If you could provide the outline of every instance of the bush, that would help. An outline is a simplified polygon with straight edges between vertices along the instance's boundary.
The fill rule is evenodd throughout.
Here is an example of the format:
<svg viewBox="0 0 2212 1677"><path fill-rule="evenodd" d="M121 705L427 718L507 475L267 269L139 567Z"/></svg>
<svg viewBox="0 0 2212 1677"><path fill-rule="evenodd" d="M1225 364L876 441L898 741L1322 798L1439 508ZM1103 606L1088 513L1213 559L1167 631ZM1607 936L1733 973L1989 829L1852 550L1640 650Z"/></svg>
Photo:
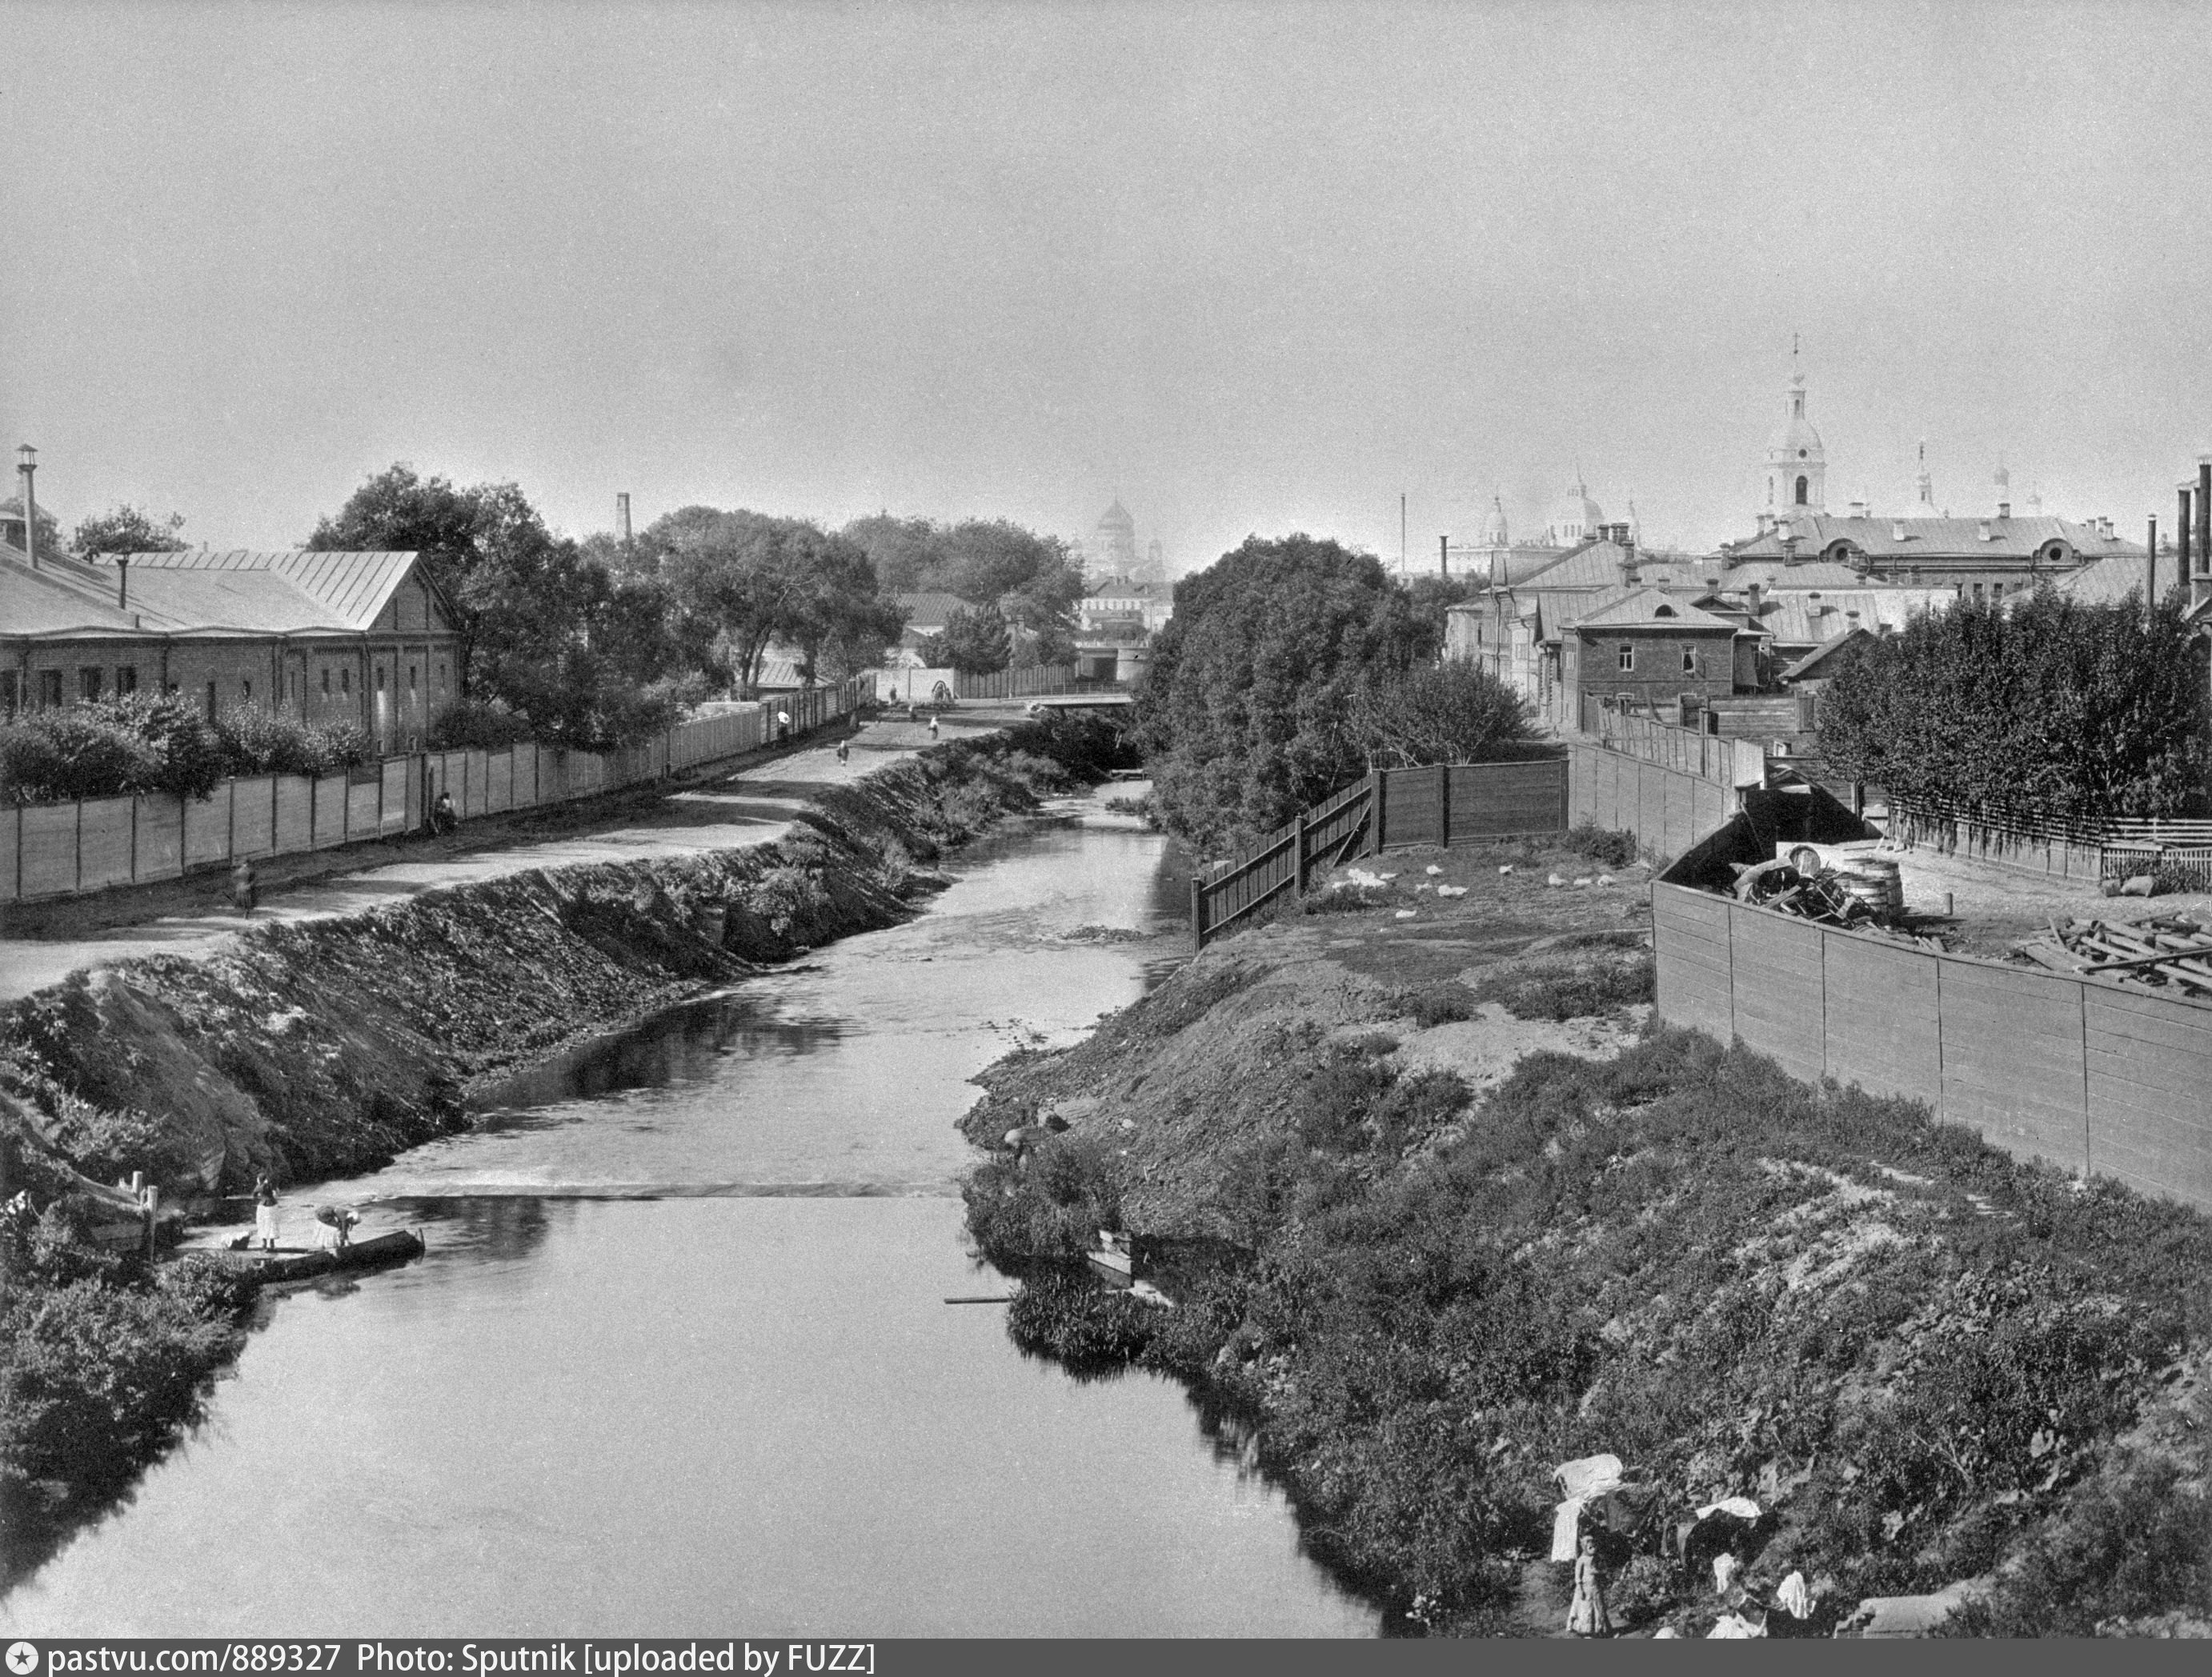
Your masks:
<svg viewBox="0 0 2212 1677"><path fill-rule="evenodd" d="M1457 981L1448 981L1404 994L1400 1005L1421 1028L1427 1029L1448 1023L1473 1019L1479 1002L1474 992Z"/></svg>
<svg viewBox="0 0 2212 1677"><path fill-rule="evenodd" d="M61 708L28 712L0 726L0 787L14 803L33 803L159 793L205 799L225 776L222 749L212 730L178 696L138 694Z"/></svg>
<svg viewBox="0 0 2212 1677"><path fill-rule="evenodd" d="M426 748L434 750L497 750L531 740L535 734L530 720L500 702L465 698L453 704L434 720L425 737Z"/></svg>
<svg viewBox="0 0 2212 1677"><path fill-rule="evenodd" d="M373 738L359 726L342 721L310 724L292 716L272 714L255 706L242 706L223 714L215 726L227 774L237 776L274 775L322 776L337 774L376 760L377 753Z"/></svg>
<svg viewBox="0 0 2212 1677"><path fill-rule="evenodd" d="M1563 841L1567 848L1608 867L1625 867L1636 861L1639 843L1634 832L1603 829L1587 820L1567 831Z"/></svg>

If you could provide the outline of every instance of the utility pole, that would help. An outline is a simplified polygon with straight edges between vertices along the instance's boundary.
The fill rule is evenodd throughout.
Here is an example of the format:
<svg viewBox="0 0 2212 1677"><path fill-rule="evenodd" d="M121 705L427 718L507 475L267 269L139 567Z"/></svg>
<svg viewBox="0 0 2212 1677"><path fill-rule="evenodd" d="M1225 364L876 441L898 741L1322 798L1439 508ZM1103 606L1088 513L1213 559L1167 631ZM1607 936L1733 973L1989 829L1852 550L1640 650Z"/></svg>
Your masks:
<svg viewBox="0 0 2212 1677"><path fill-rule="evenodd" d="M1407 560L1407 495L1401 491L1401 577L1406 574Z"/></svg>

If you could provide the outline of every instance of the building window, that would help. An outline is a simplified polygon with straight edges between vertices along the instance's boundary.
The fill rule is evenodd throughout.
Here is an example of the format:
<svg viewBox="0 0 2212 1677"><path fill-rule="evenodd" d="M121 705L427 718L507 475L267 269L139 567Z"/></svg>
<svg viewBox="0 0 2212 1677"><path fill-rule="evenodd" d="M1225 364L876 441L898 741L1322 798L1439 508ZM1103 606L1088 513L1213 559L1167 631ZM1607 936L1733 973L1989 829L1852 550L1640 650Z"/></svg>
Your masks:
<svg viewBox="0 0 2212 1677"><path fill-rule="evenodd" d="M340 685L342 695L350 696L350 668L347 667L340 670Z"/></svg>
<svg viewBox="0 0 2212 1677"><path fill-rule="evenodd" d="M386 684L385 677L386 674L385 667L380 664L374 667L374 689L379 692L384 691Z"/></svg>
<svg viewBox="0 0 2212 1677"><path fill-rule="evenodd" d="M216 720L218 714L218 692L216 681L210 680L205 684L204 703L206 718L210 721Z"/></svg>
<svg viewBox="0 0 2212 1677"><path fill-rule="evenodd" d="M320 684L322 695L326 698L331 695L331 670L325 666L320 672Z"/></svg>
<svg viewBox="0 0 2212 1677"><path fill-rule="evenodd" d="M1806 476L1801 475L1796 479L1795 497L1796 504L1804 506L1808 504L1809 487L1808 479Z"/></svg>
<svg viewBox="0 0 2212 1677"><path fill-rule="evenodd" d="M13 717L18 708L17 676L14 671L0 671L0 715Z"/></svg>
<svg viewBox="0 0 2212 1677"><path fill-rule="evenodd" d="M39 671L41 706L47 708L59 708L63 702L63 674L58 669Z"/></svg>
<svg viewBox="0 0 2212 1677"><path fill-rule="evenodd" d="M1682 672L1686 675L1696 677L1701 674L1698 654L1694 650L1686 650L1682 654Z"/></svg>
<svg viewBox="0 0 2212 1677"><path fill-rule="evenodd" d="M137 672L135 665L118 666L116 674L115 690L118 695L128 695L135 693L137 689Z"/></svg>
<svg viewBox="0 0 2212 1677"><path fill-rule="evenodd" d="M251 679L245 679L241 681L242 702L250 705L252 699L252 684Z"/></svg>
<svg viewBox="0 0 2212 1677"><path fill-rule="evenodd" d="M99 666L81 667L78 672L80 697L82 702L89 702L97 701L100 697L103 672Z"/></svg>
<svg viewBox="0 0 2212 1677"><path fill-rule="evenodd" d="M1634 669L1634 647L1631 644L1623 644L1619 649L1618 667L1621 672L1632 672Z"/></svg>
<svg viewBox="0 0 2212 1677"><path fill-rule="evenodd" d="M1978 581L1972 584L1972 598L1976 603L1982 603L1984 598L1984 584Z"/></svg>
<svg viewBox="0 0 2212 1677"><path fill-rule="evenodd" d="M444 660L440 660L438 666L438 686L441 691L447 686L447 664Z"/></svg>
<svg viewBox="0 0 2212 1677"><path fill-rule="evenodd" d="M410 693L416 691L416 666L411 664L408 667L408 688Z"/></svg>

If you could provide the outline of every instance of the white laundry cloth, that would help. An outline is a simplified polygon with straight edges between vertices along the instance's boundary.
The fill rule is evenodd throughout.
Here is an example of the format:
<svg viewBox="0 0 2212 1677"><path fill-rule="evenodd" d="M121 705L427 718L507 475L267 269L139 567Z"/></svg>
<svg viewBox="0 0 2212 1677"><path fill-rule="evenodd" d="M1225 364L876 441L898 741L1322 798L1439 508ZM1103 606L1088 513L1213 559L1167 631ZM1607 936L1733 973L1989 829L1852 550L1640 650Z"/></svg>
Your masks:
<svg viewBox="0 0 2212 1677"><path fill-rule="evenodd" d="M1724 1595L1728 1590L1740 1564L1734 1553L1724 1552L1714 1558L1712 1564L1716 1593Z"/></svg>
<svg viewBox="0 0 2212 1677"><path fill-rule="evenodd" d="M1699 1520L1707 1519L1717 1512L1724 1512L1747 1521L1757 1521L1761 1516L1760 1504L1748 1497L1734 1496L1694 1510L1695 1516Z"/></svg>
<svg viewBox="0 0 2212 1677"><path fill-rule="evenodd" d="M1796 1619L1806 1619L1809 1613L1809 1594L1802 1571L1793 1571L1781 1583L1776 1592L1776 1601Z"/></svg>
<svg viewBox="0 0 2212 1677"><path fill-rule="evenodd" d="M1728 1613L1721 1616L1711 1631L1707 1633L1707 1639L1746 1639L1764 1638L1766 1634L1764 1625L1753 1622L1738 1614Z"/></svg>

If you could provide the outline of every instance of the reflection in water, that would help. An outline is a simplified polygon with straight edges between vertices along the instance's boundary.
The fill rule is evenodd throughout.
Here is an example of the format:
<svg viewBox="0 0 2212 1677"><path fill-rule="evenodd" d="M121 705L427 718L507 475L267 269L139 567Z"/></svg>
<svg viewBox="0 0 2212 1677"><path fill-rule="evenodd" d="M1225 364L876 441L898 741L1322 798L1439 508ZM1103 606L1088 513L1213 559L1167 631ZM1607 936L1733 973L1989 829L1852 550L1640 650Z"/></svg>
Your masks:
<svg viewBox="0 0 2212 1677"><path fill-rule="evenodd" d="M1180 955L1180 942L1070 942L1075 927L1109 924L1180 934L1181 885L1155 836L1088 821L982 848L924 915L663 1019L559 1072L492 1127L416 1151L372 1181L377 1219L422 1228L428 1255L337 1295L301 1291L276 1305L189 1443L149 1474L132 1504L82 1536L0 1606L0 1627L28 1634L276 1635L311 1621L362 1635L1374 1634L1376 1617L1302 1557L1288 1510L1168 1383L1146 1375L1083 1386L1011 1346L1001 1311L942 1303L1004 1285L967 1257L957 1201L943 1195L967 1157L951 1125L975 1094L967 1079L1014 1043L1064 1042L1142 992L1148 963ZM650 1200L535 1196L644 1182L673 1196ZM875 1197L687 1197L731 1182L784 1194Z"/></svg>

